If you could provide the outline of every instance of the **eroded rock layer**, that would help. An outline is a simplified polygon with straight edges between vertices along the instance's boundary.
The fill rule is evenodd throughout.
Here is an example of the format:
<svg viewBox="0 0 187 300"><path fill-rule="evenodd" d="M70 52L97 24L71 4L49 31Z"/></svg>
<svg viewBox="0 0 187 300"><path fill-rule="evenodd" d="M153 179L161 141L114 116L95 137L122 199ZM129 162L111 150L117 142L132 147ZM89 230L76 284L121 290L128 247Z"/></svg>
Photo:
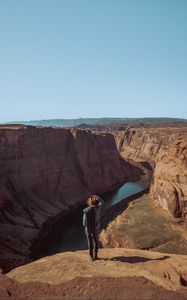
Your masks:
<svg viewBox="0 0 187 300"><path fill-rule="evenodd" d="M93 193L102 193L120 186L126 180L137 180L140 174L140 170L132 166L121 158L116 148L115 141L112 135L108 134L94 134L88 131L74 130L51 128L41 128L21 126L12 126L2 127L1 125L0 132L0 267L7 271L13 267L28 262L30 253L29 249L34 239L37 239L42 229L43 235L49 229L49 225L78 205L82 203L86 197Z"/></svg>
<svg viewBox="0 0 187 300"><path fill-rule="evenodd" d="M185 141L182 137L174 143L170 145L169 149L165 152L161 152L157 155L156 164L152 181L150 192L151 197L158 200L161 205L172 215L176 217L185 217L187 213L187 137Z"/></svg>
<svg viewBox="0 0 187 300"><path fill-rule="evenodd" d="M187 128L159 128L155 129L147 128L128 128L124 131L114 132L114 136L116 140L117 147L123 158L141 163L144 167L153 168L154 172L153 174L150 192L151 197L159 201L163 208L167 210L172 215L176 217L182 217L186 215L187 211Z"/></svg>

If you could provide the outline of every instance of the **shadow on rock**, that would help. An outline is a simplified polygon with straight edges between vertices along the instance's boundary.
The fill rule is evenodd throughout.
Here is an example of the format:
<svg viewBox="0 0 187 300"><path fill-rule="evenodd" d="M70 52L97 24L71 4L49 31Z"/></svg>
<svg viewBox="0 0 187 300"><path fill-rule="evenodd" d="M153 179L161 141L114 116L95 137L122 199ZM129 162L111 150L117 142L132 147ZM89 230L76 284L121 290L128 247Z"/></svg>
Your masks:
<svg viewBox="0 0 187 300"><path fill-rule="evenodd" d="M187 281L181 274L180 276L180 284L185 287L187 287Z"/></svg>
<svg viewBox="0 0 187 300"><path fill-rule="evenodd" d="M170 258L169 256L164 256L160 258L153 259L145 257L133 256L129 257L121 256L117 256L119 257L114 257L110 260L115 261L124 262L133 263L137 263L151 261L157 261L162 260L160 261Z"/></svg>

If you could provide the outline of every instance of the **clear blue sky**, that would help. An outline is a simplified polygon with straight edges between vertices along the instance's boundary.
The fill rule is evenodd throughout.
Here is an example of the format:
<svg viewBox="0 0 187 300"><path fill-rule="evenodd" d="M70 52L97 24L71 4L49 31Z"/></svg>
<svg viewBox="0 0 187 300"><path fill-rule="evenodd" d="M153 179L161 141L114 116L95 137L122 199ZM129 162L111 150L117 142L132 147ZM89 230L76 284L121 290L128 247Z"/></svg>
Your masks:
<svg viewBox="0 0 187 300"><path fill-rule="evenodd" d="M131 117L158 116L181 117L187 118L187 0L24 0L0 0L0 122L15 120L23 120L55 118L96 117Z"/></svg>

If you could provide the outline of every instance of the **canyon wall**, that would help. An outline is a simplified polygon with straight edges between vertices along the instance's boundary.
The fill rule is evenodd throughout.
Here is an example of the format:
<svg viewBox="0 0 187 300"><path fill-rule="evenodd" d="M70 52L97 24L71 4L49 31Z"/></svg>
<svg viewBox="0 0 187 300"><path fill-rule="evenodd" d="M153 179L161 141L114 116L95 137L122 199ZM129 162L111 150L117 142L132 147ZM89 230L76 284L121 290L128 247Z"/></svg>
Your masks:
<svg viewBox="0 0 187 300"><path fill-rule="evenodd" d="M5 270L8 270L15 266L23 264L29 260L30 252L30 248L34 240L38 238L41 232L47 232L51 223L52 223L78 205L83 203L88 196L93 193L101 194L107 191L112 190L118 187L126 181L139 179L141 171L123 160L116 149L115 141L112 135L99 133L95 134L87 131L51 128L40 128L14 125L0 128L0 238L0 267Z"/></svg>
<svg viewBox="0 0 187 300"><path fill-rule="evenodd" d="M150 192L151 197L158 200L162 207L175 217L185 217L187 213L187 137L185 141L182 137L174 143L170 145L168 150L164 152L163 151L159 152L156 160L156 164L153 176L152 181Z"/></svg>
<svg viewBox="0 0 187 300"><path fill-rule="evenodd" d="M119 152L120 152L123 158L137 162L148 168L153 168L153 174L150 191L150 196L157 200L162 206L165 209L172 215L176 217L184 217L187 212L187 128L158 128L154 129L148 128L128 128L124 131L113 132Z"/></svg>

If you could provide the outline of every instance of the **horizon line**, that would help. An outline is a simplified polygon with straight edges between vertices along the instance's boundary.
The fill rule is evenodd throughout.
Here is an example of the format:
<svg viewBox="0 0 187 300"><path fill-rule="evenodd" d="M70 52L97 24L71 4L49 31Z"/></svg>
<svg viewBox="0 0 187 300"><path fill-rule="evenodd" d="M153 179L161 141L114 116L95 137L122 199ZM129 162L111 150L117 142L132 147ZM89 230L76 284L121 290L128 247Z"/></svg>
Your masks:
<svg viewBox="0 0 187 300"><path fill-rule="evenodd" d="M164 116L150 117L152 116L146 117L117 117L114 116L110 117L86 117L68 118L48 118L35 119L21 120L17 120L7 121L1 122L0 120L0 124L5 124L18 122L40 122L45 121L62 120L68 121L71 120L78 120L93 119L91 120L97 119L101 120L102 119L109 119L124 120L122 119L130 120L153 119L163 119L180 120L187 121L187 118L181 117L174 117Z"/></svg>

